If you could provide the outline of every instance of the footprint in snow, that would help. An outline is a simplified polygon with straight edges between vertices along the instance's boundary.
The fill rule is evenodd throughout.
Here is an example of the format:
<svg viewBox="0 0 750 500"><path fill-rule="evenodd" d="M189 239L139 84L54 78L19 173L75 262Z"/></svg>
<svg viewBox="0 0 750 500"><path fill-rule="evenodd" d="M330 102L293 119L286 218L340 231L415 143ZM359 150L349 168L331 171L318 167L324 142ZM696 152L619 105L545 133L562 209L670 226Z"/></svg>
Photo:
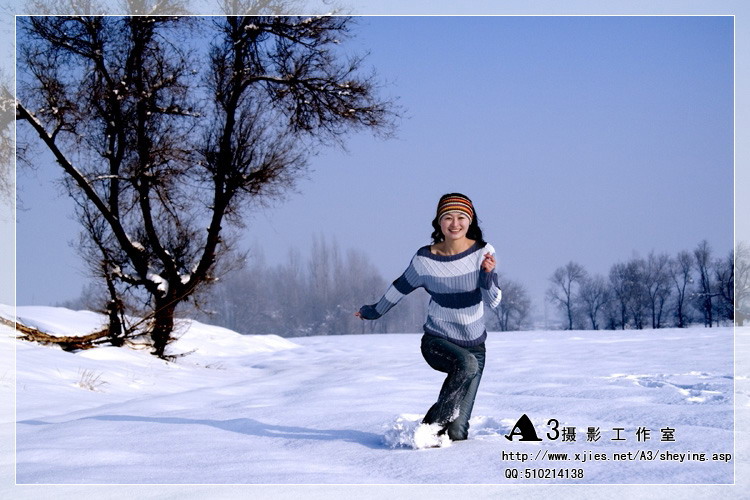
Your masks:
<svg viewBox="0 0 750 500"><path fill-rule="evenodd" d="M703 372L689 372L682 374L649 374L637 375L615 374L607 378L613 380L628 381L645 388L660 388L664 387L673 389L681 396L684 402L702 404L723 402L725 397L721 389L727 384L727 380L732 378L724 375L715 375Z"/></svg>

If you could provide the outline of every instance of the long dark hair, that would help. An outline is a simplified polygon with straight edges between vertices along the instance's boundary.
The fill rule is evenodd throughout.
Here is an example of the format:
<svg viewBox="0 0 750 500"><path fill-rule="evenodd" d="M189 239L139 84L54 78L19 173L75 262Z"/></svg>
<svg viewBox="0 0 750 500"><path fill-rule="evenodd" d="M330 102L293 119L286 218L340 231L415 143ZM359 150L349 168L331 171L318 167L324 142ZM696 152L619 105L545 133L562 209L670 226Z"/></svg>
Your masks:
<svg viewBox="0 0 750 500"><path fill-rule="evenodd" d="M483 234L478 222L478 215L475 207L473 207L474 215L467 231L467 238L474 240L482 247L486 245L486 243L483 238ZM445 241L445 237L440 227L438 216L436 215L432 222L432 226L434 230L431 236L434 245L435 244ZM463 197L470 201L471 201L468 197L460 193L448 193L441 196L438 206L441 204L444 199L451 197Z"/></svg>

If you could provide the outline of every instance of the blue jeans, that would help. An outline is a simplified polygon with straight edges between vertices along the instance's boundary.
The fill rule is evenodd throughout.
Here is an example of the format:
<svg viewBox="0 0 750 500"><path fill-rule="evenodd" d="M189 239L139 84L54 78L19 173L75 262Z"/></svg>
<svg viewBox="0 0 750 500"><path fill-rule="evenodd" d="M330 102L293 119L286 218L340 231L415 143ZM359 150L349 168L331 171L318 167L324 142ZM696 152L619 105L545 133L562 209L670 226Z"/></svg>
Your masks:
<svg viewBox="0 0 750 500"><path fill-rule="evenodd" d="M443 431L454 441L467 439L470 419L476 394L483 370L485 361L485 343L470 347L461 347L449 341L426 333L422 338L421 349L424 358L432 368L448 374L439 393L438 400L429 410L423 419L423 423L430 424L436 423L443 426Z"/></svg>

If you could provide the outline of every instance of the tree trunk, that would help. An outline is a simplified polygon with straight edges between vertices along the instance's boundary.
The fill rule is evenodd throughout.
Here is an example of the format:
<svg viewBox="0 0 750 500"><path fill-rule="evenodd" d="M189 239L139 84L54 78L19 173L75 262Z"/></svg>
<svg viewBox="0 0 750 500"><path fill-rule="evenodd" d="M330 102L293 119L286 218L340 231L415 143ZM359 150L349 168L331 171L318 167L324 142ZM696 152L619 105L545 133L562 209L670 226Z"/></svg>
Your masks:
<svg viewBox="0 0 750 500"><path fill-rule="evenodd" d="M13 328L22 334L18 337L24 340L37 342L43 344L52 344L59 345L63 350L72 351L92 348L97 340L107 337L109 332L106 328L86 335L76 336L59 336L51 335L31 327L29 327L17 322L8 320L0 317L0 323Z"/></svg>
<svg viewBox="0 0 750 500"><path fill-rule="evenodd" d="M573 330L573 318L572 309L570 305L570 302L568 302L567 307L567 312L569 324L568 325L568 330Z"/></svg>
<svg viewBox="0 0 750 500"><path fill-rule="evenodd" d="M153 354L161 358L165 358L165 350L167 345L172 340L171 335L174 328L174 319L176 304L174 298L169 295L165 298L155 298L155 308L153 326L151 333L154 349Z"/></svg>
<svg viewBox="0 0 750 500"><path fill-rule="evenodd" d="M124 305L118 296L112 279L105 272L107 285L110 296L110 300L107 304L106 308L109 320L109 334L110 340L113 346L119 347L124 344L122 315L123 316Z"/></svg>
<svg viewBox="0 0 750 500"><path fill-rule="evenodd" d="M120 347L124 344L123 325L120 316L122 309L122 303L116 299L108 302L107 305L107 312L109 320L109 334L110 340L113 346Z"/></svg>
<svg viewBox="0 0 750 500"><path fill-rule="evenodd" d="M596 312L594 312L590 314L590 318L592 325L593 330L598 330L598 325L596 321Z"/></svg>

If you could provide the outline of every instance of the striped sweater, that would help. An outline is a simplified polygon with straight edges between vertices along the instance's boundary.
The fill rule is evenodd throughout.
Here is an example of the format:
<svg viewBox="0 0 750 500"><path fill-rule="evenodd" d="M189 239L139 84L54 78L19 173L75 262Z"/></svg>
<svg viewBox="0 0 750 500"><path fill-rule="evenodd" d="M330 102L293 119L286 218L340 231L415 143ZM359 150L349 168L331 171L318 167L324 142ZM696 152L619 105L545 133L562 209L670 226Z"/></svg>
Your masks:
<svg viewBox="0 0 750 500"><path fill-rule="evenodd" d="M484 311L483 302L494 309L500 304L501 296L496 273L483 271L480 267L486 253L496 254L494 249L489 243L485 246L475 243L472 247L461 253L451 256L442 256L431 253L429 246L420 248L405 271L387 290L378 303L364 306L359 311L364 319L377 319L386 313L406 295L420 287L424 288L431 297L428 307L424 331L429 334L444 338L458 345L469 347L480 344L486 339L486 331L483 318Z"/></svg>

